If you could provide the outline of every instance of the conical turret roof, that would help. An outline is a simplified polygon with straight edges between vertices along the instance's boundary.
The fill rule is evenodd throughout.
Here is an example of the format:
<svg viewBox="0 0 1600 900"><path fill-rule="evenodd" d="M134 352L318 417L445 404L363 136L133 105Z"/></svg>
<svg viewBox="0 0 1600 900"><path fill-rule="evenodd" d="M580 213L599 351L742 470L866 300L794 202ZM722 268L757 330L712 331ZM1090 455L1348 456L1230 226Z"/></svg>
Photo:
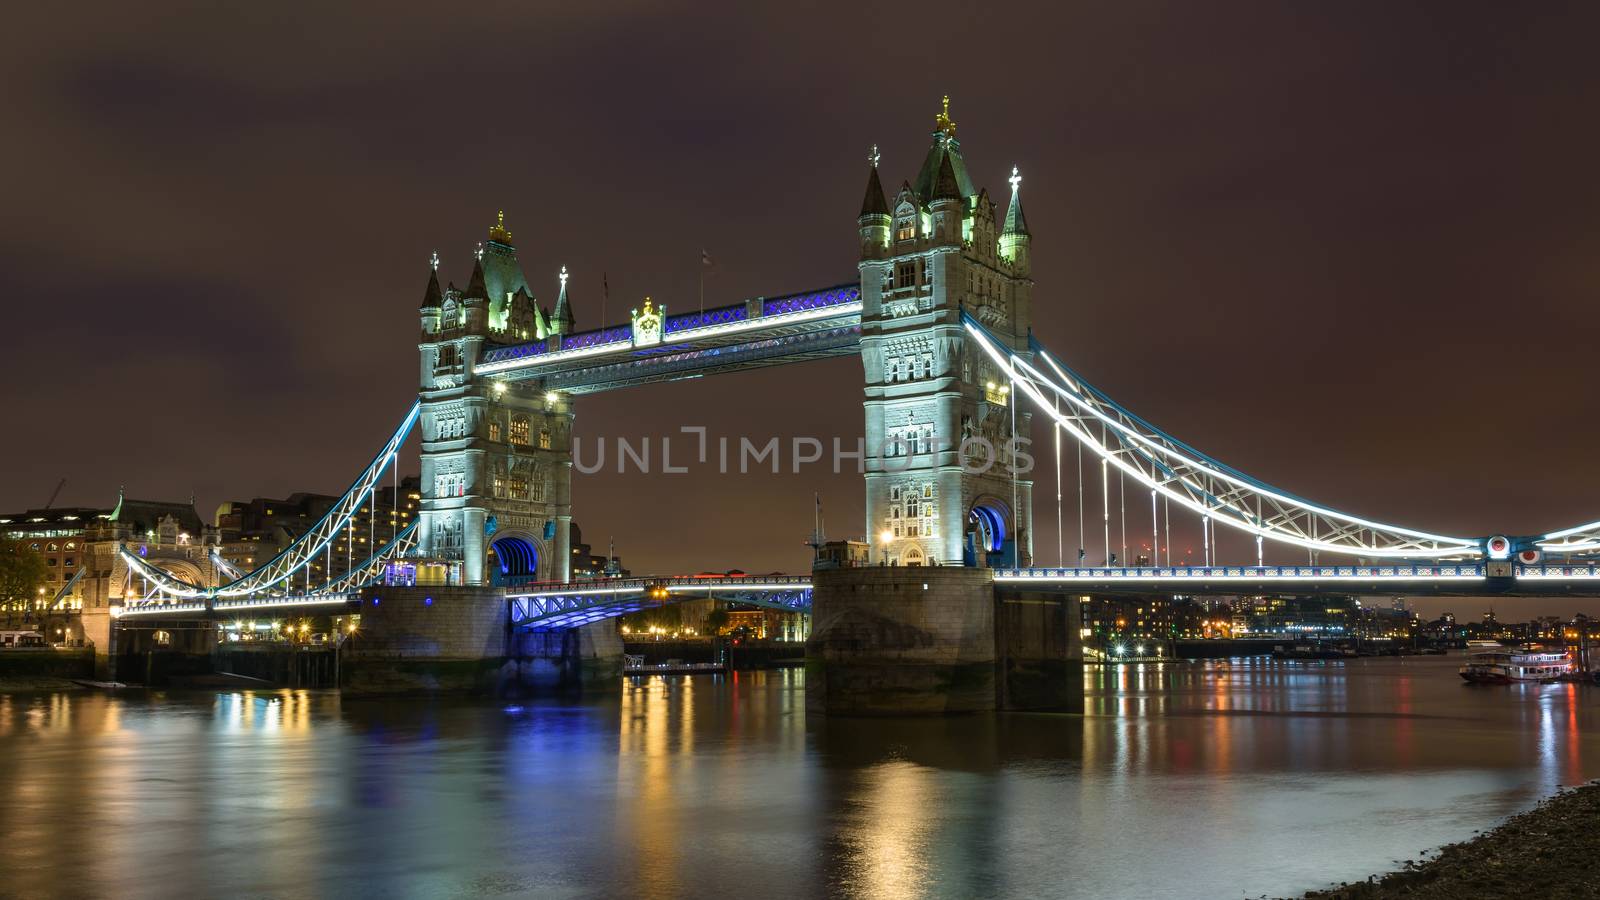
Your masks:
<svg viewBox="0 0 1600 900"><path fill-rule="evenodd" d="M420 308L424 310L439 308L442 304L442 293L437 276L437 269L431 266L428 281Z"/></svg>
<svg viewBox="0 0 1600 900"><path fill-rule="evenodd" d="M475 261L471 277L466 290L463 295L464 298L471 298L488 299L488 294L485 282L484 268L481 257Z"/></svg>
<svg viewBox="0 0 1600 900"><path fill-rule="evenodd" d="M861 209L860 217L865 217L871 215L888 215L889 211L885 195L879 176L876 161L869 170L869 176Z"/></svg>
<svg viewBox="0 0 1600 900"><path fill-rule="evenodd" d="M1029 235L1020 198L1020 186L1021 178L1018 172L1014 167L1011 181L1013 188L1011 197L1002 230L1002 234L1008 234Z"/></svg>
<svg viewBox="0 0 1600 900"><path fill-rule="evenodd" d="M951 155L947 153L943 157L938 171L938 175L933 185L930 201L955 199L960 200L964 199L965 195L957 179L952 160Z"/></svg>
<svg viewBox="0 0 1600 900"><path fill-rule="evenodd" d="M565 266L563 266L560 275L560 291L552 317L552 326L562 334L571 334L574 328L575 322L569 299L567 283L569 277Z"/></svg>

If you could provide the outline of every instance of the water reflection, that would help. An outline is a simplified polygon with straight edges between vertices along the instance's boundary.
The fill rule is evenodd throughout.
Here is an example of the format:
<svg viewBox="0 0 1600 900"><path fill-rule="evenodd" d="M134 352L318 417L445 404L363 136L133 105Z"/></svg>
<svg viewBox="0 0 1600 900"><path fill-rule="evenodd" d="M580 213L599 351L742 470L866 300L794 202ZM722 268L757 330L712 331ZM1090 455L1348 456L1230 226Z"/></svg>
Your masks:
<svg viewBox="0 0 1600 900"><path fill-rule="evenodd" d="M505 704L350 700L328 692L0 695L0 752L15 772L0 810L0 864L8 891L25 894L351 896L813 896L822 892L855 897L1019 896L1176 897L1279 895L1388 867L1390 860L1467 834L1561 786L1596 777L1597 690L1572 685L1467 688L1453 676L1454 660L1130 664L1086 671L1087 714L892 720L806 720L801 671L637 680L605 702Z"/></svg>

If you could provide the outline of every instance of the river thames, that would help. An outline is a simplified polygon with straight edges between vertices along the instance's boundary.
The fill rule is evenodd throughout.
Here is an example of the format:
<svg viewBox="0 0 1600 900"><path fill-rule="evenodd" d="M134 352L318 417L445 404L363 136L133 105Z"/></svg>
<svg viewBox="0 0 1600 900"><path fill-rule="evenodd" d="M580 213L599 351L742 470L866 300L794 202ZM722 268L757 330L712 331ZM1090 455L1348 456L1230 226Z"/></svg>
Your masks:
<svg viewBox="0 0 1600 900"><path fill-rule="evenodd" d="M1337 662L1230 661L1090 667L1086 716L1015 714L919 720L806 720L800 670L630 681L619 697L581 703L347 699L328 691L0 694L0 756L9 772L0 818L0 896L529 897L1278 897L1385 870L1427 848L1471 836L1556 790L1600 775L1600 691L1582 686L1467 687L1453 674L1458 658L1410 658Z"/></svg>

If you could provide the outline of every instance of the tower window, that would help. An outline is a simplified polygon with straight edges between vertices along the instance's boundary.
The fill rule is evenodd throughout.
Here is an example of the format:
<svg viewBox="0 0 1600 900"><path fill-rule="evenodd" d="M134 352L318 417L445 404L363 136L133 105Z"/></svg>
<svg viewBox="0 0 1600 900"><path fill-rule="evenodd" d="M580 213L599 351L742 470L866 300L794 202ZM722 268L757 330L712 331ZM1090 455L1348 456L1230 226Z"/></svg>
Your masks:
<svg viewBox="0 0 1600 900"><path fill-rule="evenodd" d="M539 433L539 437L538 448L547 450L551 448L552 444L551 437L551 432L546 428L542 428Z"/></svg>
<svg viewBox="0 0 1600 900"><path fill-rule="evenodd" d="M502 440L502 428L501 423L497 420L493 420L489 422L488 433L488 439L493 442L498 442Z"/></svg>
<svg viewBox="0 0 1600 900"><path fill-rule="evenodd" d="M528 445L530 441L530 424L528 418L521 416L512 418L510 425L510 442L514 444Z"/></svg>
<svg viewBox="0 0 1600 900"><path fill-rule="evenodd" d="M911 217L898 219L896 231L896 240L904 241L912 239L915 235L915 220Z"/></svg>

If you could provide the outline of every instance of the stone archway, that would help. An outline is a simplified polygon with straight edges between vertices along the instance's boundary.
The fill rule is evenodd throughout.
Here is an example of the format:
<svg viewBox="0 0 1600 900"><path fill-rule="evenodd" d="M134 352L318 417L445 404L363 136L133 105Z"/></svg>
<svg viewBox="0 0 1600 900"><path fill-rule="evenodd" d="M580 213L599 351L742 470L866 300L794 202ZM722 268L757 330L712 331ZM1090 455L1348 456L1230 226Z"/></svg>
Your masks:
<svg viewBox="0 0 1600 900"><path fill-rule="evenodd" d="M1015 538L1012 512L1008 503L989 494L976 498L966 517L969 536L969 546L975 557L970 564L988 565L991 559L1013 545Z"/></svg>
<svg viewBox="0 0 1600 900"><path fill-rule="evenodd" d="M503 584L515 579L548 580L553 572L548 546L542 538L524 531L509 530L494 534L489 541L487 568L491 584Z"/></svg>

